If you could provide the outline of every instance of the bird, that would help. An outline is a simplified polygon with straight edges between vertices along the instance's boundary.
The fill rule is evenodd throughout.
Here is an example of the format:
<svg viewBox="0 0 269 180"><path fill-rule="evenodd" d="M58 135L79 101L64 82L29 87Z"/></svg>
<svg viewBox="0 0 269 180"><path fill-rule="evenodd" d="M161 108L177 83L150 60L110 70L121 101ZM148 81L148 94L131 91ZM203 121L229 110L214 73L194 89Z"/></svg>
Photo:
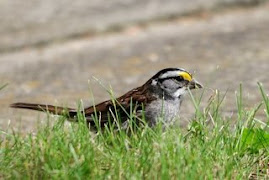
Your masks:
<svg viewBox="0 0 269 180"><path fill-rule="evenodd" d="M195 79L194 79L191 73L182 68L165 68L158 72L142 85L129 91L123 95L117 98L107 100L98 104L87 107L82 110L78 110L73 108L60 107L56 106L43 104L25 103L18 102L10 105L11 108L29 109L32 110L47 112L52 114L66 117L69 121L78 121L77 115L80 113L84 115L87 125L95 130L98 125L100 129L111 124L120 124L116 121L120 121L121 127L126 128L130 122L131 119L135 118L135 124L140 123L143 118L148 126L153 127L160 123L165 126L169 126L173 125L180 115L180 108L182 104L184 94L186 94L189 90L198 89L204 87Z"/></svg>

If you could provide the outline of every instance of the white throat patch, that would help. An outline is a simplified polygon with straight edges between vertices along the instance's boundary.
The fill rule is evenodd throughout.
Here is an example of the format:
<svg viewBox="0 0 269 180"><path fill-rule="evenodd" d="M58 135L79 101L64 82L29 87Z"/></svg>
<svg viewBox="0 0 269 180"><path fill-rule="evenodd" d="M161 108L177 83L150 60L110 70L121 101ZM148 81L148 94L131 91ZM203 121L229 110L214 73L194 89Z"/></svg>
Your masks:
<svg viewBox="0 0 269 180"><path fill-rule="evenodd" d="M187 88L185 87L183 87L179 89L174 93L173 92L173 97L177 98L182 95L183 95L187 92Z"/></svg>

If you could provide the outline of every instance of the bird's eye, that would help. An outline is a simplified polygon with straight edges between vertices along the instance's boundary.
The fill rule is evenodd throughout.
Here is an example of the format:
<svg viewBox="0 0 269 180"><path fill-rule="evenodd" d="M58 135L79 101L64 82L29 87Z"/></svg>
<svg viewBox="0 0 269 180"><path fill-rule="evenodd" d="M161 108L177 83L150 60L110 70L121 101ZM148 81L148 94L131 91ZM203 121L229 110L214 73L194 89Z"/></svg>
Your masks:
<svg viewBox="0 0 269 180"><path fill-rule="evenodd" d="M179 81L183 81L185 79L181 76L178 76L174 78L175 80Z"/></svg>

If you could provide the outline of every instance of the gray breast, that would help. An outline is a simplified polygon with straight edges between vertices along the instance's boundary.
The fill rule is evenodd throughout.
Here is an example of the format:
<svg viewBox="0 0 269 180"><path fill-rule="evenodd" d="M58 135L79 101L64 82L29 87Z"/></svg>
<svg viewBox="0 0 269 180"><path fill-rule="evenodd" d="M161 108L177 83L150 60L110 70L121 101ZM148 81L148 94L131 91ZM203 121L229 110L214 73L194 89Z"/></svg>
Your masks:
<svg viewBox="0 0 269 180"><path fill-rule="evenodd" d="M149 124L149 126L153 126L157 124L155 123L162 122L163 122L165 126L168 126L174 123L179 117L180 107L182 99L183 98L175 98L177 99L172 99L166 100L158 99L154 101L153 101L146 107L145 108L145 112L146 120Z"/></svg>

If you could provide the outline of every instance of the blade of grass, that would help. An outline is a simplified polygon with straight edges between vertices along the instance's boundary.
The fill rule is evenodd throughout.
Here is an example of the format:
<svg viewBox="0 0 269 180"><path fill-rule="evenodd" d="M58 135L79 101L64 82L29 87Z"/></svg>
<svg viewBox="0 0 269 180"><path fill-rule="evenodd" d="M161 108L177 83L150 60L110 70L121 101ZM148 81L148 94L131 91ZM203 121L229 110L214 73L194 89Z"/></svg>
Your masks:
<svg viewBox="0 0 269 180"><path fill-rule="evenodd" d="M7 82L6 84L5 84L1 86L0 85L0 90L1 90L8 86Z"/></svg>
<svg viewBox="0 0 269 180"><path fill-rule="evenodd" d="M265 110L267 118L268 123L267 121L268 126L269 124L269 99L268 94L267 96L262 85L259 81L258 84L263 100L263 101L265 105L266 110L265 108Z"/></svg>

